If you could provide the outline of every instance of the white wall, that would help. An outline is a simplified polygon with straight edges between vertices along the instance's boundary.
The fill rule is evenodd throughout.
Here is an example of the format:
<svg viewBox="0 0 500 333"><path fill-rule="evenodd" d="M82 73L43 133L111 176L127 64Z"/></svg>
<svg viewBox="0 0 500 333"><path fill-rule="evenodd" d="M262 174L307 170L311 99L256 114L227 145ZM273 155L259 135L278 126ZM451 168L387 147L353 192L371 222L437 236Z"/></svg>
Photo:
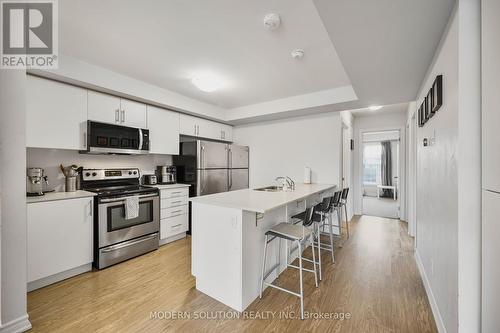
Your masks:
<svg viewBox="0 0 500 333"><path fill-rule="evenodd" d="M27 290L26 245L26 216L25 173L26 160L25 149L25 107L26 79L25 72L20 70L0 70L0 224L0 269L1 273L0 296L0 332L9 332L28 330L31 326L28 320L26 294Z"/></svg>
<svg viewBox="0 0 500 333"><path fill-rule="evenodd" d="M425 126L417 129L417 212L416 235L416 256L438 326L444 332L480 332L480 216L481 212L480 153L480 8L480 0L460 0L453 14L446 32L418 95L417 106L422 102L437 74L443 74L443 106ZM429 147L423 147L423 138L430 138L432 143Z"/></svg>
<svg viewBox="0 0 500 333"><path fill-rule="evenodd" d="M171 164L173 158L169 155L101 155L81 154L76 151L68 150L33 148L28 148L26 152L27 164L28 167L42 167L48 177L50 189L55 188L56 191L64 191L64 177L59 168L60 163L66 166L73 164L87 168L121 168L136 167L144 171L154 171L158 165L166 165Z"/></svg>
<svg viewBox="0 0 500 333"><path fill-rule="evenodd" d="M341 132L341 118L339 112L315 115L306 117L299 117L240 126L235 127L233 133L234 141L240 144L248 145L250 149L250 187L256 187L273 184L277 176L288 175L298 183L303 183L304 167L309 166L312 170L312 182L319 183L340 184Z"/></svg>
<svg viewBox="0 0 500 333"><path fill-rule="evenodd" d="M368 132L390 130L400 130L400 157L405 156L404 133L406 118L406 114L402 112L388 113L380 112L372 115L360 116L356 116L353 123L354 127L354 138L355 142L354 147L354 174L353 181L354 213L358 215L362 214L362 193L363 193L361 181L362 166L362 132ZM404 202L405 191L404 172L404 158L400 158L400 170L399 174L400 196L400 203ZM403 220L405 217L405 213L403 205L401 205L400 215Z"/></svg>

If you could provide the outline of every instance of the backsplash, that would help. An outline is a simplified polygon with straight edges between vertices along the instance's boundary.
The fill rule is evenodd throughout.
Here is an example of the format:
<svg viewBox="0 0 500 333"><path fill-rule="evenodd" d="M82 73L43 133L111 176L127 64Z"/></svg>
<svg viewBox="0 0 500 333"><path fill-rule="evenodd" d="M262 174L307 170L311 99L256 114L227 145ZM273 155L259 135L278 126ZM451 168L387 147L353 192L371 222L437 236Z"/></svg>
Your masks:
<svg viewBox="0 0 500 333"><path fill-rule="evenodd" d="M146 173L154 171L158 165L164 165L171 164L173 158L169 155L99 155L81 154L76 151L68 150L33 148L27 148L27 167L40 167L44 169L45 173L48 177L49 184L48 188L58 191L64 191L64 176L58 167L62 163L65 167L73 164L87 168L123 168L136 167Z"/></svg>

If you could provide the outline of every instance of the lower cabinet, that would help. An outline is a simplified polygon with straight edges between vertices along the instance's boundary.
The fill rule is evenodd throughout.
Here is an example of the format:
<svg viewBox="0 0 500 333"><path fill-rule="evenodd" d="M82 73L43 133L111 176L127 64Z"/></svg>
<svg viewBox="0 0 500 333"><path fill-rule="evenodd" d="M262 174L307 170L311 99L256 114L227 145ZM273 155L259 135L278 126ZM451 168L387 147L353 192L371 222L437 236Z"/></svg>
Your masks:
<svg viewBox="0 0 500 333"><path fill-rule="evenodd" d="M28 284L38 280L35 287L27 288L31 290L64 279L79 272L72 274L67 272L93 263L93 198L83 198L33 203L27 204L27 248L28 252L27 261ZM45 284L39 280L49 278ZM54 275L63 274L60 278Z"/></svg>
<svg viewBox="0 0 500 333"><path fill-rule="evenodd" d="M188 217L189 211L188 200L189 192L188 187L182 187L180 188L175 188L161 189L160 194L161 201L160 208L160 245L162 245L184 236L188 228Z"/></svg>

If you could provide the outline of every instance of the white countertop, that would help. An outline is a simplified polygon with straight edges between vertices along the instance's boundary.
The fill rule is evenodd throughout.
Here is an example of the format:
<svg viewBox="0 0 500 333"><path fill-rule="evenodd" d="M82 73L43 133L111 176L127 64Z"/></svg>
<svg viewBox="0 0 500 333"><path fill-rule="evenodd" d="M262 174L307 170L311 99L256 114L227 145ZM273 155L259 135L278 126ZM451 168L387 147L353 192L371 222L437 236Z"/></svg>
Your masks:
<svg viewBox="0 0 500 333"><path fill-rule="evenodd" d="M49 192L42 196L28 197L27 196L26 200L28 204L33 203L61 200L75 199L87 197L91 197L96 196L96 193L80 190L73 192Z"/></svg>
<svg viewBox="0 0 500 333"><path fill-rule="evenodd" d="M177 188L188 187L191 185L189 184L183 184L178 183L174 184L163 184L149 185L145 185L148 186L155 187L161 190L164 189L172 189Z"/></svg>
<svg viewBox="0 0 500 333"><path fill-rule="evenodd" d="M257 191L253 189L246 189L203 196L190 198L192 202L224 207L235 208L260 213L264 213L270 210L284 205L290 202L296 201L316 193L322 192L336 187L336 185L330 184L297 184L295 191L285 191L275 192Z"/></svg>

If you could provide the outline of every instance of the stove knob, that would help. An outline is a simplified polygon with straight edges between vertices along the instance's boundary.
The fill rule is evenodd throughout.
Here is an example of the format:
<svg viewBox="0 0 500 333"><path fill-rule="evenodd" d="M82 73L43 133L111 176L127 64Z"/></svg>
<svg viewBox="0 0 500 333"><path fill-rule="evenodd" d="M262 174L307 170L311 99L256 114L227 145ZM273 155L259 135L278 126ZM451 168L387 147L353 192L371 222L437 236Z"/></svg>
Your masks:
<svg viewBox="0 0 500 333"><path fill-rule="evenodd" d="M97 174L98 173L94 172L92 174L93 177L97 176Z"/></svg>
<svg viewBox="0 0 500 333"><path fill-rule="evenodd" d="M85 175L86 177L90 177L91 174L88 172L86 172Z"/></svg>
<svg viewBox="0 0 500 333"><path fill-rule="evenodd" d="M137 173L137 171L134 171L133 174L136 175Z"/></svg>
<svg viewBox="0 0 500 333"><path fill-rule="evenodd" d="M130 171L127 173L130 175L132 175L132 172Z"/></svg>

